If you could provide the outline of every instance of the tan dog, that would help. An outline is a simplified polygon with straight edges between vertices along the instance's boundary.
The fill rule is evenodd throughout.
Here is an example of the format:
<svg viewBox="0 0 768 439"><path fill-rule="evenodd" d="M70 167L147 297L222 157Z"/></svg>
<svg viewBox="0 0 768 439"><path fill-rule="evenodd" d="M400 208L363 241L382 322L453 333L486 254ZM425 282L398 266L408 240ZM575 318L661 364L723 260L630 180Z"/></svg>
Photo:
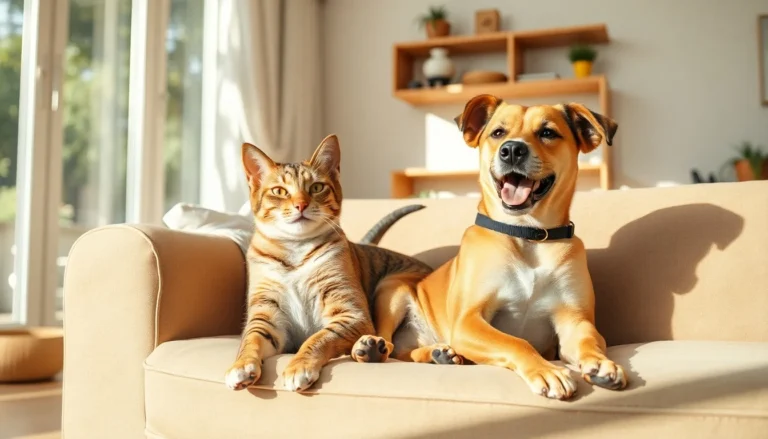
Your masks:
<svg viewBox="0 0 768 439"><path fill-rule="evenodd" d="M559 338L560 358L578 367L587 382L611 389L622 389L628 383L623 369L605 356L605 340L594 326L594 294L583 243L573 235L569 212L578 174L578 153L592 151L604 140L610 145L617 126L612 120L592 112L580 104L527 107L507 104L495 96L481 95L471 100L456 120L468 146L480 148L480 178L482 199L478 207L480 225L472 225L465 232L458 255L419 283L417 293L375 302L374 312L379 336L394 342L394 357L420 362L459 363L463 357L475 363L502 366L517 372L535 393L558 399L567 399L574 393L576 386L568 371L547 361L542 354L554 354ZM529 239L515 237L527 233Z"/></svg>

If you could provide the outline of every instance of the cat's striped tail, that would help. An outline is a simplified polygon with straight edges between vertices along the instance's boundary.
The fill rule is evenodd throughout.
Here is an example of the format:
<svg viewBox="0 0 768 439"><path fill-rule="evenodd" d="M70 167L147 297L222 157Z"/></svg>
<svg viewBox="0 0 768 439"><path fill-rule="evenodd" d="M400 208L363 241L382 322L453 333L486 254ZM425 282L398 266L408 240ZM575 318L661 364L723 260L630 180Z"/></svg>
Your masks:
<svg viewBox="0 0 768 439"><path fill-rule="evenodd" d="M400 219L409 214L427 207L423 205L414 204L401 207L388 214L376 223L363 237L360 242L362 244L377 245L380 240L389 228Z"/></svg>

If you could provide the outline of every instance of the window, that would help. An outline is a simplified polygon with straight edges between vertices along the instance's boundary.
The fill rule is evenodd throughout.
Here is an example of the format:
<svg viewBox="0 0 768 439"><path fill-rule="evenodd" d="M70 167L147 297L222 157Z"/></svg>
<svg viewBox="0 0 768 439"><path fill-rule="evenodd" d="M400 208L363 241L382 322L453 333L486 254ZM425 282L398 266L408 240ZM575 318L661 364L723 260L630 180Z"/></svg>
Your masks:
<svg viewBox="0 0 768 439"><path fill-rule="evenodd" d="M14 265L15 255L15 230L19 124L19 111L23 14L23 0L0 0L0 85L0 144L0 324L12 322L14 308L19 304L20 297L15 287Z"/></svg>
<svg viewBox="0 0 768 439"><path fill-rule="evenodd" d="M63 277L69 251L76 239L90 229L109 224L140 220L160 223L162 213L179 201L197 202L199 198L202 93L203 87L203 0L0 0L0 179L0 325L56 324L63 318ZM154 92L165 85L166 95Z"/></svg>
<svg viewBox="0 0 768 439"><path fill-rule="evenodd" d="M69 0L68 37L65 50L62 107L63 126L61 200L58 211L59 243L56 257L57 287L55 299L57 318L61 319L63 277L67 253L77 238L89 229L107 224L124 222L126 206L126 166L128 114L128 95L131 0Z"/></svg>
<svg viewBox="0 0 768 439"><path fill-rule="evenodd" d="M165 201L164 206L166 211L178 202L199 202L199 169L201 134L201 126L203 35L203 0L173 0L170 7L170 17L166 35L167 65L167 97L164 144L165 174Z"/></svg>

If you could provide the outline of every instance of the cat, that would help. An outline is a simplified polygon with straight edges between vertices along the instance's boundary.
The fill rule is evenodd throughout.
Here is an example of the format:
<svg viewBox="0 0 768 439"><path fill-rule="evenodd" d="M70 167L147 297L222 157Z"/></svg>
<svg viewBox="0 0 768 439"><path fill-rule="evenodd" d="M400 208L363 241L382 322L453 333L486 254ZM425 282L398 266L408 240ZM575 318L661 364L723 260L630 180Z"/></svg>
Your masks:
<svg viewBox="0 0 768 439"><path fill-rule="evenodd" d="M358 362L384 362L393 350L391 342L375 335L370 304L376 305L376 298L382 298L379 307L404 293L415 294L416 283L432 271L431 267L413 258L374 246L349 242L339 225L342 196L340 181L340 146L336 136L330 135L321 142L308 162L283 164L274 162L256 146L246 143L242 147L243 163L250 190L250 201L254 217L254 233L247 255L248 287L247 318L236 360L224 377L229 389L242 390L260 378L262 360L281 353L297 352L283 372L284 387L291 391L305 391L318 379L321 369L331 359L348 353ZM364 237L363 242L376 244L383 233L400 218L425 206L411 205L397 210L383 219Z"/></svg>

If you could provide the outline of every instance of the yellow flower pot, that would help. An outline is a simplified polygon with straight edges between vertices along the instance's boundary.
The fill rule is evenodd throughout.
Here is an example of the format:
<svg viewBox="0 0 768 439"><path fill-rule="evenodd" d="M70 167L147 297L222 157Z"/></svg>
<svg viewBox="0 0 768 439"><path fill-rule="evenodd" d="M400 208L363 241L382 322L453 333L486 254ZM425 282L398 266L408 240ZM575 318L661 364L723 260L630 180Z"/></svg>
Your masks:
<svg viewBox="0 0 768 439"><path fill-rule="evenodd" d="M577 78L585 78L590 76L592 71L592 61L576 61L571 65L573 65L574 75Z"/></svg>

